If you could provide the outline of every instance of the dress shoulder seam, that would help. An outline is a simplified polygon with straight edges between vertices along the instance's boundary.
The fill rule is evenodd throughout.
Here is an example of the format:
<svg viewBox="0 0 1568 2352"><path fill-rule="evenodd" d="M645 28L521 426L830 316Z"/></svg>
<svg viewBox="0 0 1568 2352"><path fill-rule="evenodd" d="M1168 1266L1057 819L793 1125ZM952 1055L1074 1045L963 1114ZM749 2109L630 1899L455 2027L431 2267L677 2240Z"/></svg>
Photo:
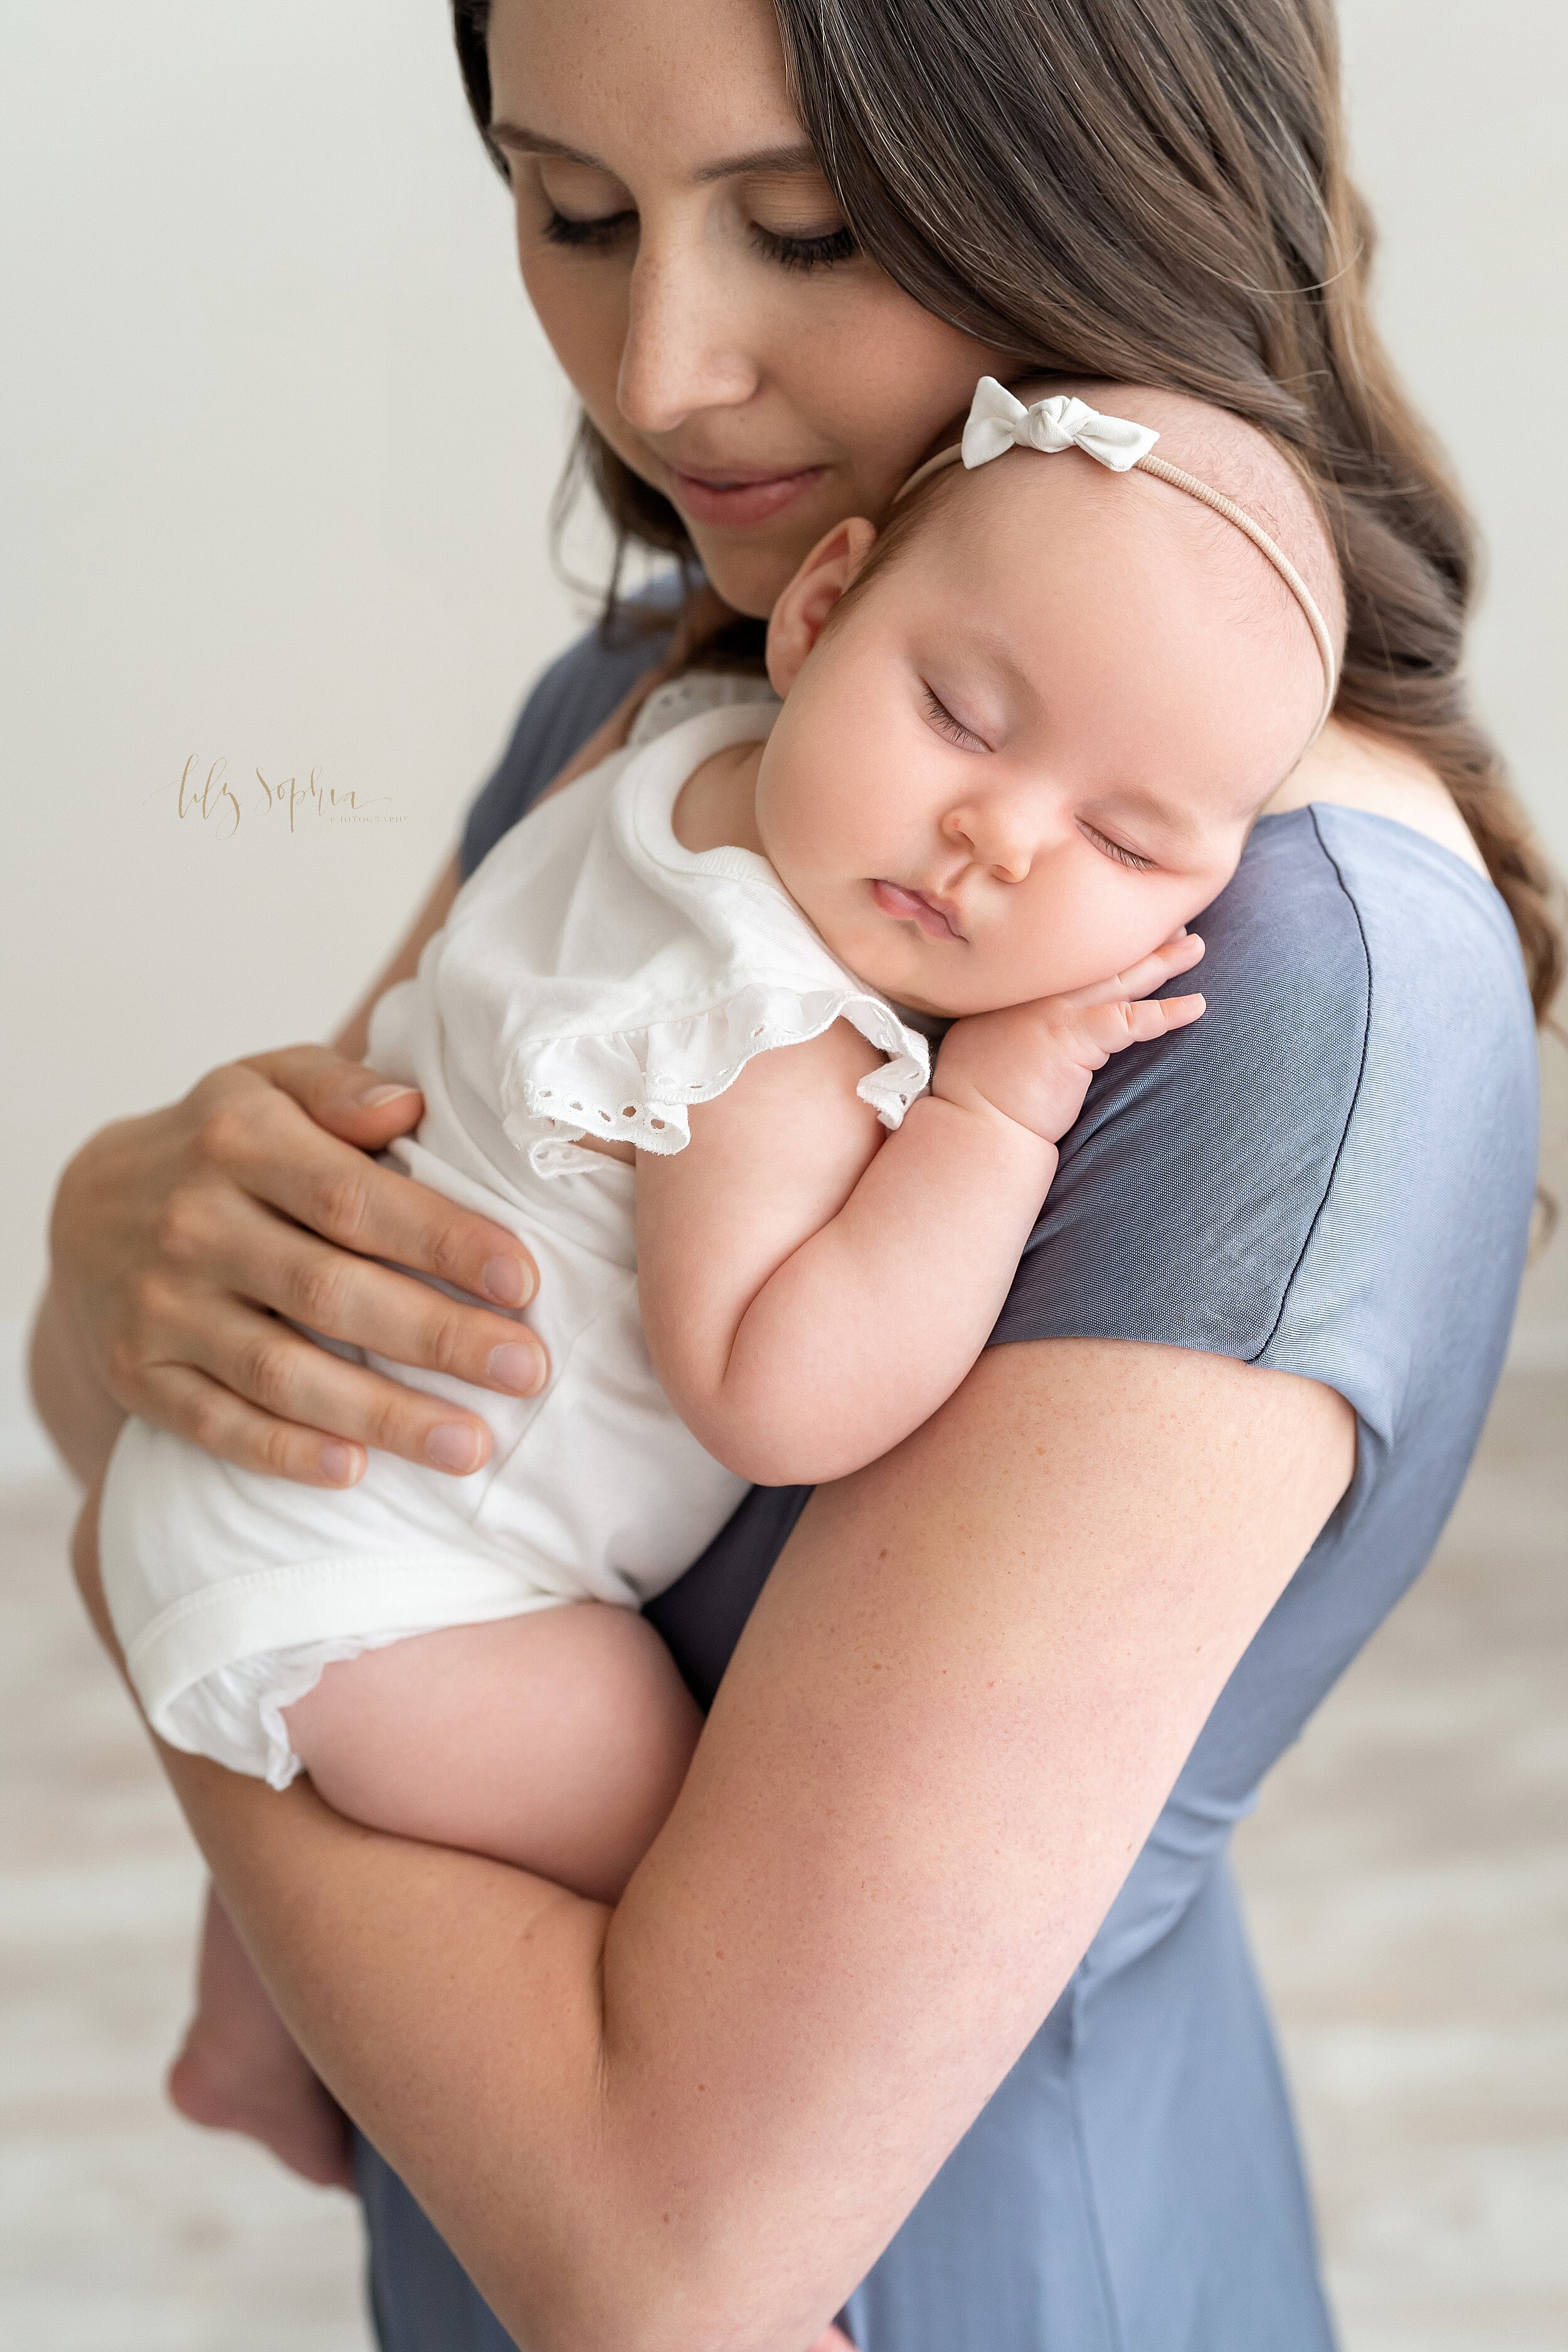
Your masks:
<svg viewBox="0 0 1568 2352"><path fill-rule="evenodd" d="M1263 1341L1246 1360L1252 1363L1259 1361L1278 1336L1298 1276L1306 1259L1333 1188L1359 1102L1366 1070L1372 1017L1373 981L1371 951L1359 907L1340 866L1322 834L1316 807L1309 806L1308 813L1318 844L1353 919L1366 975L1361 1041L1355 1081L1322 1192L1281 1291L1278 1311Z"/></svg>

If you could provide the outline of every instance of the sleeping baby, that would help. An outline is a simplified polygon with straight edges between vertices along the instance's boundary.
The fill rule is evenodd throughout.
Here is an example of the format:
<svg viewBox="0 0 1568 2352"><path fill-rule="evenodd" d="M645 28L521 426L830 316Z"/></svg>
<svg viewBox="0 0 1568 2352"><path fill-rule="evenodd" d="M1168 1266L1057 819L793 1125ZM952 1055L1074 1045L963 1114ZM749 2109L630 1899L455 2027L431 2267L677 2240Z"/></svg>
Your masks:
<svg viewBox="0 0 1568 2352"><path fill-rule="evenodd" d="M748 1484L816 1485L882 1456L943 1404L984 1348L1094 1071L1125 1047L1176 1053L1203 998L1160 993L1203 955L1187 925L1226 885L1252 826L1332 707L1342 604L1329 539L1311 491L1266 436L1187 397L1105 385L1025 400L984 378L962 437L910 478L880 534L864 519L842 522L810 554L773 614L762 682L689 675L645 702L626 748L539 805L484 860L409 980L377 1004L370 1058L424 1094L423 1121L389 1156L424 1183L519 1234L541 1269L531 1324L553 1367L542 1394L517 1400L370 1359L487 1418L489 1462L464 1478L375 1453L357 1486L322 1491L237 1468L134 1420L119 1437L100 1506L105 1591L136 1693L162 1738L281 1788L303 1770L330 1804L373 1827L484 1853L614 1903L675 1800L699 1733L699 1712L638 1606L676 1580L732 1513ZM209 1912L200 2005L173 2087L188 2114L257 2135L312 2178L337 2177L337 2120L216 1906Z"/></svg>

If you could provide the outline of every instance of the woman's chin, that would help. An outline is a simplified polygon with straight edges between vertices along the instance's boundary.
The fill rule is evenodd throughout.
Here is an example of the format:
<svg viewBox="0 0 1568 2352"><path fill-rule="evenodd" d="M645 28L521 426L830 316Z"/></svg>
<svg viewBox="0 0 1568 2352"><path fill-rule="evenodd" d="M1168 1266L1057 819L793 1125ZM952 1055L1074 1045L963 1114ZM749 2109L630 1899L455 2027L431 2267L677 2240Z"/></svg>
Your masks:
<svg viewBox="0 0 1568 2352"><path fill-rule="evenodd" d="M750 546L735 532L705 530L689 524L688 528L707 580L728 606L735 613L765 621L795 572L800 559L793 549L760 541Z"/></svg>

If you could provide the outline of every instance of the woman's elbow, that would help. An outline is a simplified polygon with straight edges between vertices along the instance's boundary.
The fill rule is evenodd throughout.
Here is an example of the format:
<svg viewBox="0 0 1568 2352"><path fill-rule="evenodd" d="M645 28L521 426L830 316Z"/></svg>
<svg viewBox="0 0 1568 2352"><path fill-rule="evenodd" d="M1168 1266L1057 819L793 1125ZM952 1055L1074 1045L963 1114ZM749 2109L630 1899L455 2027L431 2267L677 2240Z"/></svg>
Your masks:
<svg viewBox="0 0 1568 2352"><path fill-rule="evenodd" d="M640 2258L630 2257L624 2238L614 2248L567 2258L566 2275L556 2277L552 2293L539 2296L537 2273L515 2299L491 2292L497 2314L526 2352L736 2352L749 2340L737 2326L738 2311L749 2298L744 2282L716 2280L692 2247L660 2242L657 2249L644 2243ZM764 2330L755 2336L756 2352L773 2352L773 2332ZM661 2227L662 2241L680 2234Z"/></svg>

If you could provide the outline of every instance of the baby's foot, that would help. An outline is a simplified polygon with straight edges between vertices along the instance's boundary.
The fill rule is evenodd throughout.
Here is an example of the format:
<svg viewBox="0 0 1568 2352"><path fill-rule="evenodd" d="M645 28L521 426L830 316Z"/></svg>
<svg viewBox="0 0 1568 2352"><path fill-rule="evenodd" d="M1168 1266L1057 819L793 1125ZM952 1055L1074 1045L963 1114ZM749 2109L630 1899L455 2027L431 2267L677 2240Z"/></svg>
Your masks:
<svg viewBox="0 0 1568 2352"><path fill-rule="evenodd" d="M168 2097L183 2116L201 2126L240 2133L259 2141L291 2169L314 2184L352 2189L354 2185L346 2118L279 2023L275 2042L266 2048L237 2046L232 2035L214 2031L200 2014L194 2020L167 2078Z"/></svg>
<svg viewBox="0 0 1568 2352"><path fill-rule="evenodd" d="M811 2348L809 2352L856 2352L852 2341L835 2325L830 2326Z"/></svg>

